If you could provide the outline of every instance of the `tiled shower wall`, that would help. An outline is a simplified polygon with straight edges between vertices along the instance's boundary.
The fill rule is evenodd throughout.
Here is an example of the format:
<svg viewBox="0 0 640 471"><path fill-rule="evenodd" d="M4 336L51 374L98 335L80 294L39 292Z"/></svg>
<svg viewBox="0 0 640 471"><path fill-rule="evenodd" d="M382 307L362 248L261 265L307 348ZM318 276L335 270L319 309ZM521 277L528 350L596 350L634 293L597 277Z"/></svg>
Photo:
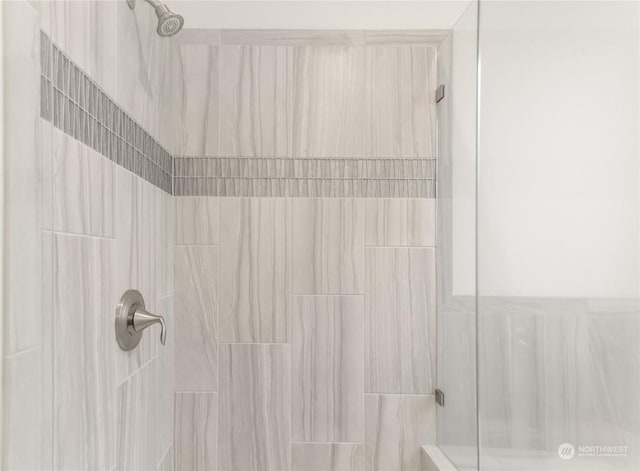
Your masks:
<svg viewBox="0 0 640 471"><path fill-rule="evenodd" d="M139 7L133 13L124 2L96 1L20 2L3 2L3 39L8 62L6 70L10 137L7 148L9 253L8 317L5 323L10 343L4 361L3 469L170 469L172 464L173 406L172 297L173 209L171 179L170 140L159 136L170 136L169 105L160 99L169 92L170 43L156 36L153 10ZM161 349L156 328L145 334L138 349L125 354L116 344L113 325L115 305L128 287L142 291L148 310L163 314L170 324L167 346Z"/></svg>
<svg viewBox="0 0 640 471"><path fill-rule="evenodd" d="M435 45L441 37L429 33L299 32L206 31L181 34L179 50L181 129L176 169L175 338L175 464L177 469L238 470L419 470L420 446L435 443L435 187L428 180L435 177Z"/></svg>

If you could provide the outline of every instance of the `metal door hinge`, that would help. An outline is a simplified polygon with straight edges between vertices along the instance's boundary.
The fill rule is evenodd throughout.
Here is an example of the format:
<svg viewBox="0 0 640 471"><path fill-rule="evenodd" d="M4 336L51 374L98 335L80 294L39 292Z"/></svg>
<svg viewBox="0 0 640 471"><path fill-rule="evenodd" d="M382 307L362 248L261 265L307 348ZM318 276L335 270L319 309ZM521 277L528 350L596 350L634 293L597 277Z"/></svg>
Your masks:
<svg viewBox="0 0 640 471"><path fill-rule="evenodd" d="M435 399L437 404L441 406L444 406L445 402L445 398L444 394L440 389L436 389L435 392Z"/></svg>
<svg viewBox="0 0 640 471"><path fill-rule="evenodd" d="M436 103L438 103L444 98L445 94L445 88L444 84L440 84L442 85L439 85L436 91Z"/></svg>

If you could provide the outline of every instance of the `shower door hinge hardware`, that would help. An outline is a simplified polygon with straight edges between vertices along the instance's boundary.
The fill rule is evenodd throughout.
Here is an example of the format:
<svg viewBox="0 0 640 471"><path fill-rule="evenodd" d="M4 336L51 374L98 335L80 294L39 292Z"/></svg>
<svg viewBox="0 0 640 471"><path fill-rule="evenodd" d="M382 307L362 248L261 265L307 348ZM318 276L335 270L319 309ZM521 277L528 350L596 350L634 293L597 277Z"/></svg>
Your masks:
<svg viewBox="0 0 640 471"><path fill-rule="evenodd" d="M437 404L443 407L445 403L445 397L443 392L439 389L435 389L435 399Z"/></svg>
<svg viewBox="0 0 640 471"><path fill-rule="evenodd" d="M445 94L445 88L444 84L440 84L442 85L439 85L436 91L436 103L438 103L444 98Z"/></svg>

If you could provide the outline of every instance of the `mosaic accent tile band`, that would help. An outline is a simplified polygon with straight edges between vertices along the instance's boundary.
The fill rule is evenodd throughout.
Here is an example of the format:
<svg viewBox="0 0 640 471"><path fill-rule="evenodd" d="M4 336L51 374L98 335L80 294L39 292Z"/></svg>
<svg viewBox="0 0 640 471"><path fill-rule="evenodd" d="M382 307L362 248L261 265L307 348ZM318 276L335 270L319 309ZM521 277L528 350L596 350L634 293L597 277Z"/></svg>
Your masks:
<svg viewBox="0 0 640 471"><path fill-rule="evenodd" d="M172 156L123 110L86 74L49 40L47 35L41 32L41 117L47 120L67 134L89 146L117 164L127 169L168 193L172 193Z"/></svg>
<svg viewBox="0 0 640 471"><path fill-rule="evenodd" d="M252 158L196 158L174 158L174 191L176 195L189 196L323 197L345 197L388 198L392 197L435 198L436 159L332 159Z"/></svg>

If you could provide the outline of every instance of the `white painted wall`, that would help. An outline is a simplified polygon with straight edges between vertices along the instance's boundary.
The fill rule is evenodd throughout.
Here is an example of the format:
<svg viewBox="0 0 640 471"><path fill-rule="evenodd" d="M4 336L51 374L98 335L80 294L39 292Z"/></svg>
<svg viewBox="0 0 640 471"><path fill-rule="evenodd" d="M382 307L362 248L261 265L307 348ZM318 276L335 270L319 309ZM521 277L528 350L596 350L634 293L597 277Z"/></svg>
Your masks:
<svg viewBox="0 0 640 471"><path fill-rule="evenodd" d="M634 2L483 2L481 8L481 68L479 262L481 295L519 296L634 297L638 296L638 124L638 4ZM463 283L468 277L454 272L461 291L473 289Z"/></svg>
<svg viewBox="0 0 640 471"><path fill-rule="evenodd" d="M185 28L194 29L351 29L450 29L469 3L469 0L378 1L362 0L340 1L301 1L297 0L273 1L268 0L246 1L186 0L168 0L167 5L185 18Z"/></svg>

